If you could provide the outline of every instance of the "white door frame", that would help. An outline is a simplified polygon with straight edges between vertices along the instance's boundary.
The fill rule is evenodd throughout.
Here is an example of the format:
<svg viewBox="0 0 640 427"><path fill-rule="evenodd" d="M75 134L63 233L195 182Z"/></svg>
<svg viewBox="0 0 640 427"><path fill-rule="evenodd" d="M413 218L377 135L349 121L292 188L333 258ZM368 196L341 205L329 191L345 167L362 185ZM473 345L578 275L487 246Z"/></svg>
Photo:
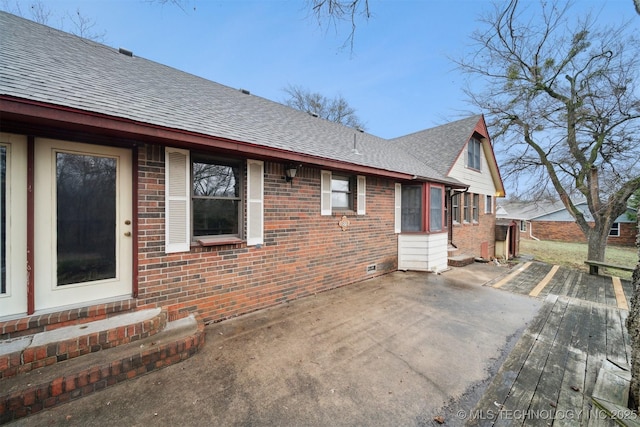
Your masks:
<svg viewBox="0 0 640 427"><path fill-rule="evenodd" d="M6 188L0 190L4 192L6 211L5 237L6 241L4 257L6 261L5 280L6 292L0 295L0 317L23 315L27 313L28 304L27 297L27 201L27 136L0 133L0 145L6 147Z"/></svg>
<svg viewBox="0 0 640 427"><path fill-rule="evenodd" d="M35 241L34 246L34 296L35 310L45 310L93 302L123 298L132 294L133 230L132 187L132 150L122 148L37 138L35 143L34 188L35 209L34 218ZM116 160L116 271L115 278L57 286L56 203L56 156L58 152L74 153L108 157Z"/></svg>

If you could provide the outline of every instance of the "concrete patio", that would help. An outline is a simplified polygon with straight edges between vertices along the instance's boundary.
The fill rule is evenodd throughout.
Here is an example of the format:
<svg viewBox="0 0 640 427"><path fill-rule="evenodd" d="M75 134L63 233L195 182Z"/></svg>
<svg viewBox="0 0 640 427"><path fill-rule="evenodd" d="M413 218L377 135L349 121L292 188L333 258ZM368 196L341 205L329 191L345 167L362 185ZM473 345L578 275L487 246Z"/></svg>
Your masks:
<svg viewBox="0 0 640 427"><path fill-rule="evenodd" d="M631 294L631 283L539 263L524 263L512 268L477 263L440 274L398 272L208 326L206 346L198 355L182 363L18 421L15 425L43 426L54 425L245 425L249 426L350 425L440 425L436 418L447 426L482 425L610 425L590 403L599 370L605 362L623 366L629 363L629 344L624 323Z"/></svg>

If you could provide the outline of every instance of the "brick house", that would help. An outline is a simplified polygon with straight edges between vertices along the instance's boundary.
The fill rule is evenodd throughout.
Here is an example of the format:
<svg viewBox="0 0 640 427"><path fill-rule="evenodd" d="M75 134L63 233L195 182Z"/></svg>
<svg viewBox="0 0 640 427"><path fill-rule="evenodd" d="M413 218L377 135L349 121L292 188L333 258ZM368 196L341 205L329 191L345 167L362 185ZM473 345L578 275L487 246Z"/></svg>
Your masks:
<svg viewBox="0 0 640 427"><path fill-rule="evenodd" d="M407 259L398 256L414 250L411 269L430 271L447 268L447 242L479 255L492 252L495 198L504 193L482 115L436 128L438 139L409 137L391 141L297 111L282 105L133 55L130 51L113 49L0 11L0 141L2 226L0 308L0 323L16 318L32 324L35 314L62 313L70 308L122 310L162 307L173 317L196 311L205 322L213 322L390 272ZM427 153L427 144L445 145L448 151Z"/></svg>
<svg viewBox="0 0 640 427"><path fill-rule="evenodd" d="M560 201L552 202L508 202L504 201L498 208L497 218L511 219L518 224L520 238L526 239L586 243L586 238L572 217ZM631 220L625 213L616 218L609 233L607 244L615 246L635 246L637 230L636 222ZM586 201L575 204L583 213L587 219L591 218ZM632 209L628 208L627 213L633 213Z"/></svg>

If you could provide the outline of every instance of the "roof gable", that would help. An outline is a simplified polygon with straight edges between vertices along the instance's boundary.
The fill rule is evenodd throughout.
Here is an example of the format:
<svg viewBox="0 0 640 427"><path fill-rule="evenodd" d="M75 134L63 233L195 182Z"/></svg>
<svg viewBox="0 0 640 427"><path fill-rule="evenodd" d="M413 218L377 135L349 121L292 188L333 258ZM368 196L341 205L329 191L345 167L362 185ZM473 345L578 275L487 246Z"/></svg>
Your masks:
<svg viewBox="0 0 640 427"><path fill-rule="evenodd" d="M428 162L440 173L446 176L450 176L453 169L457 162L464 161L468 143L472 136L477 135L483 142L483 151L488 164L492 179L499 196L505 196L504 186L483 115L474 115L469 117L394 139L391 142L401 145L404 149L423 161Z"/></svg>

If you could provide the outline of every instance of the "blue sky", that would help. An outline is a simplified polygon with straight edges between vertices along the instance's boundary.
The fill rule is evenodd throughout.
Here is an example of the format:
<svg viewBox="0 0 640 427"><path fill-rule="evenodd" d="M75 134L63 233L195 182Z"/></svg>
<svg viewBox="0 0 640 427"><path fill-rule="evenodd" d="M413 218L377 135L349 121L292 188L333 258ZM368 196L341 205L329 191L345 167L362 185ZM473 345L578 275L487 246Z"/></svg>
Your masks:
<svg viewBox="0 0 640 427"><path fill-rule="evenodd" d="M462 88L464 80L448 57L456 58L471 53L469 36L478 26L478 15L492 8L491 1L484 0L370 0L372 18L358 20L353 50L343 45L350 31L349 25L319 25L304 0L183 0L184 9L141 0L41 0L52 13L48 24L70 30L72 26L66 15L77 10L95 22L94 32L105 32L103 43L116 48L123 47L142 57L236 88L246 89L255 95L281 102L287 95L281 90L289 84L298 85L328 97L343 96L356 111L370 133L386 138L401 136L466 116L473 108L466 103ZM579 0L573 11L595 10L603 21L615 23L636 18L632 0ZM15 8L16 0L2 0L0 6L4 10ZM17 0L26 18L30 1Z"/></svg>

